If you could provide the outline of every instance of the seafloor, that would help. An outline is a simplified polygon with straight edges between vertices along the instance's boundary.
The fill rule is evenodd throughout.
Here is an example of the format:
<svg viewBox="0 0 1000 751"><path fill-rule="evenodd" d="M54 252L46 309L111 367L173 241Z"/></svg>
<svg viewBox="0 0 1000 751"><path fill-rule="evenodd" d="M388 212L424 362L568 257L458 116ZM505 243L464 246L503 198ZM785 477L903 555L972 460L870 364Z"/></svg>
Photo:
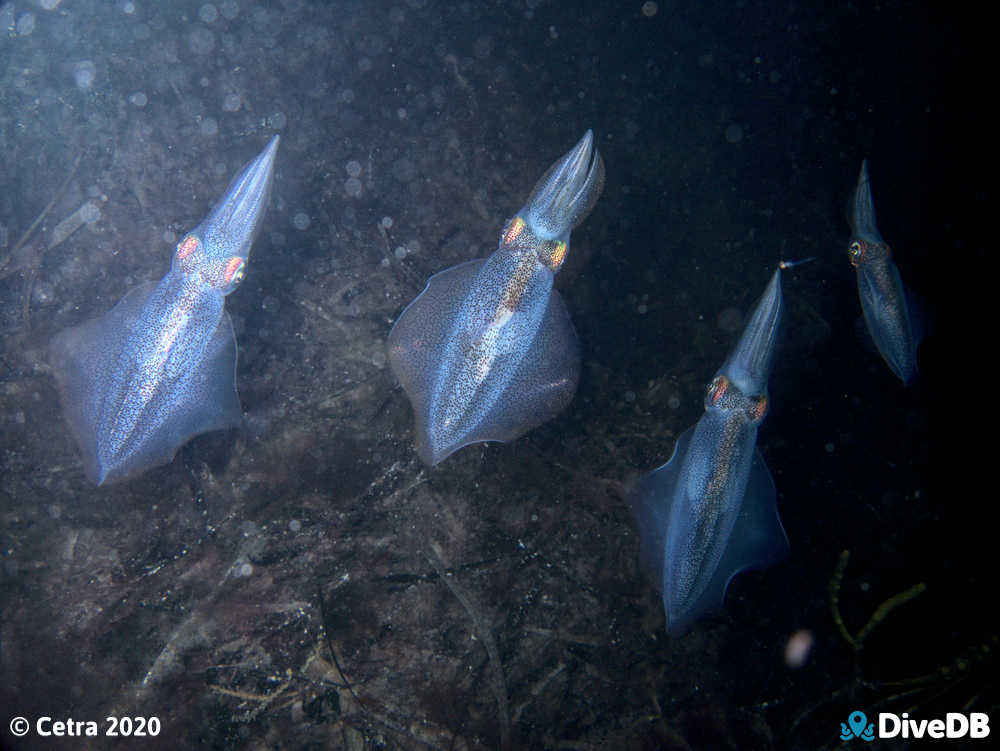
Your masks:
<svg viewBox="0 0 1000 751"><path fill-rule="evenodd" d="M157 715L163 729L142 748L549 749L833 749L850 710L907 712L920 717L996 709L996 627L980 606L996 568L985 566L978 497L933 483L938 439L975 440L937 432L932 406L946 363L932 333L921 351L922 381L906 390L857 334L858 295L846 252L844 208L862 158L869 157L880 227L933 322L939 258L977 256L950 204L933 203L931 191L947 152L933 142L946 91L940 66L953 32L919 3L833 9L746 3L378 2L17 2L0 3L0 716L0 747L49 749L49 739L11 736L7 717L90 720ZM574 236L558 285L580 336L583 362L579 392L565 413L514 443L469 446L431 470L415 458L411 407L387 365L383 342L395 318L435 271L488 254L537 177L592 127L609 174L601 202ZM238 388L246 419L241 429L204 435L186 445L171 464L107 489L87 484L45 357L52 335L108 310L130 287L165 274L174 242L205 215L232 175L276 133L282 136L271 203L242 287L226 300L239 340ZM817 257L785 274L785 331L758 443L773 473L793 555L785 565L735 578L723 613L675 639L665 635L662 602L637 571L638 539L623 492L630 480L668 459L676 436L700 417L703 393L778 260ZM815 641L803 667L787 666L784 645L801 630ZM862 642L856 638L880 604L922 582L926 590L881 612ZM829 592L843 550L851 551L838 588L839 625ZM957 408L989 391L975 380Z"/></svg>

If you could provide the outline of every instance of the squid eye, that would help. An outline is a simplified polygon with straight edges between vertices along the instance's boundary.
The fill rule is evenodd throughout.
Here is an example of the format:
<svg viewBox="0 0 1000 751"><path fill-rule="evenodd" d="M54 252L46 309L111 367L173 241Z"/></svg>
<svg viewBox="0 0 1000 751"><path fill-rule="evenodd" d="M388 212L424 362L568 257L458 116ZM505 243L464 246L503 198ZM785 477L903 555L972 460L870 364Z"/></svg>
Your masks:
<svg viewBox="0 0 1000 751"><path fill-rule="evenodd" d="M854 265L856 265L863 260L865 253L865 247L862 242L855 240L850 244L848 252L850 262Z"/></svg>
<svg viewBox="0 0 1000 751"><path fill-rule="evenodd" d="M767 411L768 405L768 399L766 396L759 398L754 406L753 415L755 420L762 420Z"/></svg>
<svg viewBox="0 0 1000 751"><path fill-rule="evenodd" d="M568 250L568 244L564 241L556 242L542 242L537 246L536 251L539 260L553 272L559 270L564 260Z"/></svg>
<svg viewBox="0 0 1000 751"><path fill-rule="evenodd" d="M708 399L710 403L715 404L726 395L728 387L728 380L723 376L718 376L708 385Z"/></svg>
<svg viewBox="0 0 1000 751"><path fill-rule="evenodd" d="M178 260L184 260L194 253L200 247L200 242L196 236L192 235L188 235L177 245L176 256Z"/></svg>
<svg viewBox="0 0 1000 751"><path fill-rule="evenodd" d="M224 275L225 284L239 284L244 278L246 265L244 259L237 257L231 257L227 263Z"/></svg>
<svg viewBox="0 0 1000 751"><path fill-rule="evenodd" d="M509 224L503 236L502 244L507 245L513 243L523 230L526 223L520 216L516 216Z"/></svg>

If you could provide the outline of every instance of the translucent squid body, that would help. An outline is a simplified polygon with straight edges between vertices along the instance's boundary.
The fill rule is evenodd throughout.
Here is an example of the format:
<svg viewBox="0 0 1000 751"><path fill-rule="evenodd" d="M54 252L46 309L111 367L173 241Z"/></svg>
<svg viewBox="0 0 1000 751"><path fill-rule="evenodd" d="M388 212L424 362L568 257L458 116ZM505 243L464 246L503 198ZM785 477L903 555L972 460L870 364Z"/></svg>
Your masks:
<svg viewBox="0 0 1000 751"><path fill-rule="evenodd" d="M57 334L50 347L50 361L58 384L67 421L83 453L86 475L99 485L124 479L171 460L178 448L199 433L236 426L242 417L235 385L237 348L231 321L223 301L243 280L250 249L268 202L279 136L274 136L263 151L240 172L209 216L178 243L170 270L158 283L149 282L132 289L108 314Z"/></svg>
<svg viewBox="0 0 1000 751"><path fill-rule="evenodd" d="M591 211L603 187L604 167L590 131L540 179L522 210L505 226L498 249L489 257L455 266L432 276L423 292L401 313L388 338L388 360L416 412L417 453L426 464L434 465L465 445L487 441L510 441L553 417L570 403L577 386L580 360L576 334L560 294L552 289L553 279L568 253L570 233Z"/></svg>
<svg viewBox="0 0 1000 751"><path fill-rule="evenodd" d="M863 161L855 190L849 205L849 218L852 234L848 250L849 260L856 270L859 295L866 326L879 352L895 375L907 386L917 377L917 346L919 342L912 323L903 283L888 246L877 229L866 161Z"/></svg>
<svg viewBox="0 0 1000 751"><path fill-rule="evenodd" d="M704 416L679 437L670 461L638 481L629 494L639 527L641 566L662 592L668 633L681 633L703 614L721 607L732 576L746 569L764 567L782 559L788 554L788 542L777 511L775 485L756 444L757 431L768 407L767 386L782 306L779 268L770 281L736 347L706 390Z"/></svg>

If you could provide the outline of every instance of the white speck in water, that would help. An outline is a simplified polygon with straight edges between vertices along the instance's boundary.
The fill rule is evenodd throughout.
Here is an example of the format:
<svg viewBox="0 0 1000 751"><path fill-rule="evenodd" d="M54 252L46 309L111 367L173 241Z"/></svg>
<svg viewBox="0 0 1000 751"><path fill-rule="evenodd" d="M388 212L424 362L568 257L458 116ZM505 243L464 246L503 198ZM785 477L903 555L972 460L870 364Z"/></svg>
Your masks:
<svg viewBox="0 0 1000 751"><path fill-rule="evenodd" d="M35 283L33 287L32 298L32 302L37 306L45 305L51 303L54 298L54 286L49 282L42 280Z"/></svg>
<svg viewBox="0 0 1000 751"><path fill-rule="evenodd" d="M215 5L211 3L207 3L199 9L199 18L206 23L212 23L218 18L218 11Z"/></svg>
<svg viewBox="0 0 1000 751"><path fill-rule="evenodd" d="M279 130L284 129L287 124L287 118L283 112L275 112L267 118L267 124L270 129Z"/></svg>
<svg viewBox="0 0 1000 751"><path fill-rule="evenodd" d="M18 36L28 36L32 34L35 28L36 22L35 15L31 13L25 13L18 18L15 29Z"/></svg>
<svg viewBox="0 0 1000 751"><path fill-rule="evenodd" d="M394 177L401 182L406 183L410 182L417 177L417 166L410 160L404 157L395 161L391 167L391 171Z"/></svg>
<svg viewBox="0 0 1000 751"><path fill-rule="evenodd" d="M298 211L293 217L292 221L293 225L297 230L304 231L310 226L311 222L309 217L304 211Z"/></svg>
<svg viewBox="0 0 1000 751"><path fill-rule="evenodd" d="M207 55L214 49L215 43L215 34L210 30L200 26L195 28L189 33L187 41L189 49L194 53L200 55Z"/></svg>
<svg viewBox="0 0 1000 751"><path fill-rule="evenodd" d="M238 575L242 577L249 577L253 572L253 566L248 562L241 564L238 570Z"/></svg>
<svg viewBox="0 0 1000 751"><path fill-rule="evenodd" d="M129 1L122 4L122 12L128 15L134 14L136 10L136 6L135 3Z"/></svg>
<svg viewBox="0 0 1000 751"><path fill-rule="evenodd" d="M399 107L397 110L397 118L402 121L406 119L407 115L407 110L403 107Z"/></svg>
<svg viewBox="0 0 1000 751"><path fill-rule="evenodd" d="M80 217L85 223L90 224L94 223L100 218L101 212L99 207L91 201L87 201L79 208Z"/></svg>
<svg viewBox="0 0 1000 751"><path fill-rule="evenodd" d="M346 167L347 174L352 177L360 177L362 170L361 163L356 160L351 160L347 162Z"/></svg>
<svg viewBox="0 0 1000 751"><path fill-rule="evenodd" d="M388 216L384 216L381 220L381 226L386 229L390 229L393 225L393 219Z"/></svg>
<svg viewBox="0 0 1000 751"><path fill-rule="evenodd" d="M92 88L96 77L96 66L91 60L85 60L75 64L73 72L75 84L82 90L88 90Z"/></svg>
<svg viewBox="0 0 1000 751"><path fill-rule="evenodd" d="M812 632L806 629L802 629L792 634L786 643L785 654L785 660L786 664L789 668L796 669L801 668L808 660L813 646L815 642L815 638Z"/></svg>
<svg viewBox="0 0 1000 751"><path fill-rule="evenodd" d="M40 5L43 9L48 11L55 10L60 4L62 0L41 0Z"/></svg>
<svg viewBox="0 0 1000 751"><path fill-rule="evenodd" d="M357 177L350 177L345 182L345 190L348 195L356 198L361 196L362 190L362 183Z"/></svg>
<svg viewBox="0 0 1000 751"><path fill-rule="evenodd" d="M134 92L129 98L130 103L139 108L145 107L148 102L148 99L146 94L142 92Z"/></svg>
<svg viewBox="0 0 1000 751"><path fill-rule="evenodd" d="M289 521L288 527L291 532L299 532L302 527L302 522L296 519L293 519Z"/></svg>
<svg viewBox="0 0 1000 751"><path fill-rule="evenodd" d="M241 103L241 98L239 94L231 93L226 95L223 102L222 109L227 112L236 112L240 109Z"/></svg>
<svg viewBox="0 0 1000 751"><path fill-rule="evenodd" d="M206 117L200 121L200 127L201 133L205 136L213 136L217 134L218 130L218 125L216 120L210 117Z"/></svg>
<svg viewBox="0 0 1000 751"><path fill-rule="evenodd" d="M220 9L221 13L226 19L231 20L235 19L239 14L239 7L236 0L224 0L221 4Z"/></svg>
<svg viewBox="0 0 1000 751"><path fill-rule="evenodd" d="M681 402L679 398L675 395L671 395L668 399L667 403L669 408L673 410L679 409Z"/></svg>
<svg viewBox="0 0 1000 751"><path fill-rule="evenodd" d="M405 258L408 252L407 248L404 246L399 246L395 249L394 254L397 259L401 260Z"/></svg>

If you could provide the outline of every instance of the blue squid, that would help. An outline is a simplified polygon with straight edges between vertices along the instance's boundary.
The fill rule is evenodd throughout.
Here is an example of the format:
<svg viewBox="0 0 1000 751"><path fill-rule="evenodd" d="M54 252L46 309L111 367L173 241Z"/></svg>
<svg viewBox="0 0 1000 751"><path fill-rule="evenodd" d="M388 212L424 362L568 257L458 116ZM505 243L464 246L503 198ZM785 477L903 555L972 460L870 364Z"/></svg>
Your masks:
<svg viewBox="0 0 1000 751"><path fill-rule="evenodd" d="M783 264L775 272L735 348L706 389L704 414L697 424L680 434L670 461L636 481L628 496L639 525L641 567L662 593L668 633L682 633L700 616L721 607L731 577L746 569L766 567L788 556L788 541L777 511L775 485L756 444L757 432L768 408L767 383L773 360L777 332L782 310L780 272L792 264Z"/></svg>
<svg viewBox="0 0 1000 751"><path fill-rule="evenodd" d="M906 293L898 269L893 261L890 249L877 228L866 160L862 162L856 188L850 201L848 217L852 232L848 252L849 260L856 270L859 295L866 326L879 352L894 374L908 386L917 376L917 346L919 342L912 322Z"/></svg>
<svg viewBox="0 0 1000 751"><path fill-rule="evenodd" d="M239 173L208 217L177 244L169 272L158 282L147 282L129 291L109 313L57 334L50 345L50 363L58 385L66 419L83 454L85 473L97 485L123 480L170 461L181 446L200 433L237 426L242 416L235 384L237 348L231 319L224 308L224 300L244 279L249 252L268 203L279 136L274 136L262 152Z"/></svg>
<svg viewBox="0 0 1000 751"><path fill-rule="evenodd" d="M510 441L553 417L570 403L579 379L580 359L577 336L561 296L553 288L553 280L568 253L570 233L590 213L603 187L604 167L589 129L573 149L551 166L536 185L524 207L505 225L498 248L491 256L446 269L430 278L423 292L405 308L388 336L388 361L411 402L415 413L417 455L431 467L467 444L489 441Z"/></svg>

